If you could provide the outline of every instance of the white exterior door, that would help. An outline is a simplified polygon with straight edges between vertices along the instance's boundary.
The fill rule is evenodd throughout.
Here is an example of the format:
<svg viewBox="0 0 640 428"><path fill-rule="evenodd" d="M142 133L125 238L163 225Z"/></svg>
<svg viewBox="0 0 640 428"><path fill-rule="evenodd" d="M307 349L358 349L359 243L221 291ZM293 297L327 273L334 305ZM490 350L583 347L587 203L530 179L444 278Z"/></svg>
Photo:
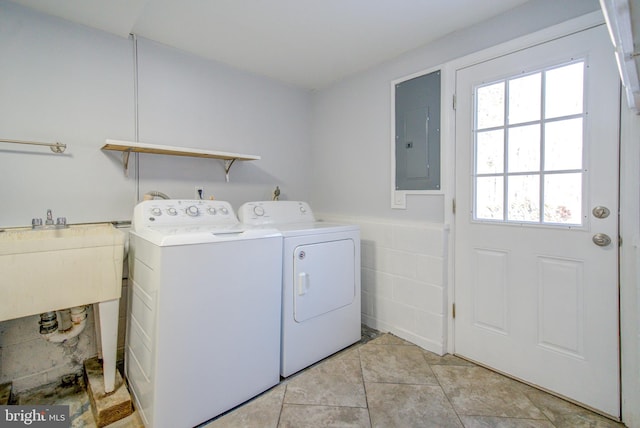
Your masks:
<svg viewBox="0 0 640 428"><path fill-rule="evenodd" d="M619 413L618 244L618 132L619 80L606 27L600 26L461 69L456 72L457 109L456 114L455 315L455 353L617 417Z"/></svg>

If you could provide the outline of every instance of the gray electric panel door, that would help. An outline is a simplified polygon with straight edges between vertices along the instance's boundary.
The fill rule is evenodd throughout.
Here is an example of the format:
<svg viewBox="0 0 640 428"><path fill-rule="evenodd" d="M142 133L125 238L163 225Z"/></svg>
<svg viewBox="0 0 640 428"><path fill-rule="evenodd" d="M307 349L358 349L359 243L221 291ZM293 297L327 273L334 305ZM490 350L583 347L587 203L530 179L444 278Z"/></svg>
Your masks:
<svg viewBox="0 0 640 428"><path fill-rule="evenodd" d="M440 70L396 84L395 92L395 118L396 140L395 152L396 166L395 190L440 190L440 131L441 81Z"/></svg>

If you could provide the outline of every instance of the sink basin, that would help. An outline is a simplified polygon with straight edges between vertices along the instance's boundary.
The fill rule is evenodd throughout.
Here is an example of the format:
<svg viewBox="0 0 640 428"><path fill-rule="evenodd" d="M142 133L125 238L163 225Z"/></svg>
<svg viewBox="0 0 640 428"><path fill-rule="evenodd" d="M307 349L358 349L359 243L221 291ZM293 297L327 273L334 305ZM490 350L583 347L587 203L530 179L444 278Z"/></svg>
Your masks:
<svg viewBox="0 0 640 428"><path fill-rule="evenodd" d="M120 298L122 281L123 253L125 234L109 223L73 225L63 229L47 229L11 228L0 231L0 292L3 297L0 306L0 321L17 318L70 307L106 301Z"/></svg>

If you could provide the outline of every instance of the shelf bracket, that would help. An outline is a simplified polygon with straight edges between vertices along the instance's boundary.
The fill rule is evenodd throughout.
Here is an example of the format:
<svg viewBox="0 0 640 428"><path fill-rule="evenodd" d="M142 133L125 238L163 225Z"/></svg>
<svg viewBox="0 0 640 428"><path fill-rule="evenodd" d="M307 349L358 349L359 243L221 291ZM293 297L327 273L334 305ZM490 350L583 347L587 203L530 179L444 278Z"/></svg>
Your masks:
<svg viewBox="0 0 640 428"><path fill-rule="evenodd" d="M129 161L131 150L132 149L129 149L122 152L122 161L124 169L125 177L129 178Z"/></svg>
<svg viewBox="0 0 640 428"><path fill-rule="evenodd" d="M235 162L236 158L232 158L234 159L226 159L224 160L225 170L225 178L226 182L229 182L229 173L230 169L234 162Z"/></svg>

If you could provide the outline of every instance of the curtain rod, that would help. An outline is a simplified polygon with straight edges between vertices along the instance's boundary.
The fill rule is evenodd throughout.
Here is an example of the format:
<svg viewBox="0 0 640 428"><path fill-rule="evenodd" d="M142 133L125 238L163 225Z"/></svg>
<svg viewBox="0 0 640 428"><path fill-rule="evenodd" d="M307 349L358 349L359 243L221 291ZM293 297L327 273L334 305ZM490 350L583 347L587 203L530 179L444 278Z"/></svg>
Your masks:
<svg viewBox="0 0 640 428"><path fill-rule="evenodd" d="M53 143L47 143L28 141L17 140L5 139L0 139L0 142L8 143L21 144L34 145L45 146L50 147L51 151L55 153L63 153L66 149L67 145L59 142Z"/></svg>

